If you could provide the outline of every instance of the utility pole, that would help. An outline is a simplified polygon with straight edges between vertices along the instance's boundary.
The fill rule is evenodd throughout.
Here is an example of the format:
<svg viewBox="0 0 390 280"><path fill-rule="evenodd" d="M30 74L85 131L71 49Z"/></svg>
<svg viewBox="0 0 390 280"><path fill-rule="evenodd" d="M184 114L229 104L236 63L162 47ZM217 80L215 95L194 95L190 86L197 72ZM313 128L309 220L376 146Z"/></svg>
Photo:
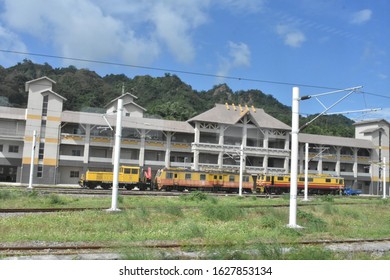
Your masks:
<svg viewBox="0 0 390 280"><path fill-rule="evenodd" d="M383 175L383 199L386 199L386 179L387 181L386 174L386 159L384 156L383 161L383 173L382 171Z"/></svg>
<svg viewBox="0 0 390 280"><path fill-rule="evenodd" d="M36 142L36 130L34 130L33 133L32 145L31 156L30 169L29 180L29 184L27 188L27 189L32 190L33 188L33 181L34 163L35 156Z"/></svg>
<svg viewBox="0 0 390 280"><path fill-rule="evenodd" d="M291 147L291 165L290 188L290 202L289 223L287 226L291 228L300 228L300 226L296 224L297 206L297 187L298 165L298 151L299 119L299 99L300 101L299 92L299 87L293 87L292 108L292 129L291 136L292 140Z"/></svg>
<svg viewBox="0 0 390 280"><path fill-rule="evenodd" d="M289 221L288 227L293 228L300 228L302 227L296 224L297 206L298 161L298 150L299 142L298 138L300 130L304 129L306 127L318 118L328 112L332 108L345 99L353 93L363 87L361 86L356 87L333 91L315 95L299 96L299 87L293 87L292 98L292 117L291 146L291 153L290 196ZM299 101L307 100L314 97L325 109L325 110L314 118L305 124L301 127L299 127ZM341 98L330 106L326 107L317 97L319 97L345 91L350 91L345 96Z"/></svg>
<svg viewBox="0 0 390 280"><path fill-rule="evenodd" d="M121 99L118 99L117 109L116 130L115 136L114 157L113 177L112 194L112 205L110 209L107 210L109 211L119 211L121 210L117 207L118 197L119 180L120 156L121 143L122 123L123 103L123 99L119 98Z"/></svg>

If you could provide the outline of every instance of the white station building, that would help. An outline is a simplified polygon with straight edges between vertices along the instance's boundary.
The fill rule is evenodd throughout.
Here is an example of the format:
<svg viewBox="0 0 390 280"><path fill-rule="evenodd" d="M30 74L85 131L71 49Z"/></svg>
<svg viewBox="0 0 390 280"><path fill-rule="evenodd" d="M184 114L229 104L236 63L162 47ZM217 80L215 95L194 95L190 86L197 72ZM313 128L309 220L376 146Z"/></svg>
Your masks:
<svg viewBox="0 0 390 280"><path fill-rule="evenodd" d="M113 167L113 146L114 148L117 99L123 98L124 112L122 123L120 164L144 167L151 167L153 171L163 167L179 167L200 170L214 169L239 170L239 154L242 146L246 160L244 164L245 172L253 175L264 174L288 174L290 167L290 137L291 127L264 112L264 109L232 104L216 104L215 107L194 117L187 121L175 121L147 118L143 116L146 110L134 101L138 98L130 93L124 93L106 106L106 114L69 111L63 111L63 104L67 99L53 91L53 86L56 82L45 76L26 83L25 88L28 93L28 101L27 108L0 107L0 182L10 182L27 184L29 180L34 130L36 137L33 180L35 184L77 184L80 177L86 170L110 171ZM383 168L389 169L389 164L383 165L384 160L389 161L389 137L390 123L383 119L355 123L355 138L337 137L299 133L299 172L304 173L305 158L304 149L305 143L309 143L309 173L324 174L345 177L346 186L361 190L367 194L382 194Z"/></svg>

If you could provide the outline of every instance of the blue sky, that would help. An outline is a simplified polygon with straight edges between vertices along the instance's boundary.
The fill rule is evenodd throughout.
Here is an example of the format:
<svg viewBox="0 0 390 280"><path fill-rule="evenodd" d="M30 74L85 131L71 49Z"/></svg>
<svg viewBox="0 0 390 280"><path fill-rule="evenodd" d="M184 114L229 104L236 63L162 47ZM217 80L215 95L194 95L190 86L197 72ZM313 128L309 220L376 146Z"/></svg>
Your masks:
<svg viewBox="0 0 390 280"><path fill-rule="evenodd" d="M83 62L64 59L15 54L4 51L22 52L99 61L180 71L174 73L197 90L206 90L219 83L226 83L234 90L258 89L272 95L285 105L291 106L292 86L299 85L301 96L327 92L332 88L342 89L357 86L363 86L362 92L354 93L335 107L331 112L350 111L382 107L381 111L364 114L350 114L346 116L354 119L385 118L390 122L390 16L390 1L384 0L283 0L80 0L0 0L0 66L9 67L26 58L38 63L48 62L54 67L73 65L90 69L103 76L110 73L123 74L132 77L139 75L163 76L167 71ZM341 98L344 94L332 94L317 100L301 101L301 114L319 113ZM194 75L183 72L199 73L207 75Z"/></svg>

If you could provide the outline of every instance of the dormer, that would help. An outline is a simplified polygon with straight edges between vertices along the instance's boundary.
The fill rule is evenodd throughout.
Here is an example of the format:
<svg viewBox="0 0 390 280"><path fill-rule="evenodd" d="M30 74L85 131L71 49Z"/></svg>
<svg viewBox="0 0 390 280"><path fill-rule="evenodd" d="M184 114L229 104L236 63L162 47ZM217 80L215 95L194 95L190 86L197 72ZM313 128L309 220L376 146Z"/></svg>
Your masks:
<svg viewBox="0 0 390 280"><path fill-rule="evenodd" d="M148 111L146 109L134 102L134 99L138 99L138 97L130 93L127 92L109 102L106 106L107 110L106 109L106 114L116 112L117 108L117 103L118 99L123 99L123 104L124 116L142 118L144 113L144 112Z"/></svg>

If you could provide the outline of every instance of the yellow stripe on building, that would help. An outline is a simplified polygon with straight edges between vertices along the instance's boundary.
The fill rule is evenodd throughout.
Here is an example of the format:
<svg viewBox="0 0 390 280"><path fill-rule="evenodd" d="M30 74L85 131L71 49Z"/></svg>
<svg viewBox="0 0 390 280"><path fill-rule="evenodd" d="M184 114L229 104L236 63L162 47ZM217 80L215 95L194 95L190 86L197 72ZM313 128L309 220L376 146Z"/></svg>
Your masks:
<svg viewBox="0 0 390 280"><path fill-rule="evenodd" d="M60 117L48 116L47 117L48 122L49 121L53 121L60 122L61 120L61 118Z"/></svg>
<svg viewBox="0 0 390 280"><path fill-rule="evenodd" d="M45 158L43 161L43 165L52 166L56 166L57 164L57 160L55 159L49 158Z"/></svg>
<svg viewBox="0 0 390 280"><path fill-rule="evenodd" d="M58 143L58 139L56 138L45 138L45 143L53 143L57 144Z"/></svg>
<svg viewBox="0 0 390 280"><path fill-rule="evenodd" d="M40 120L41 120L42 116L41 115L37 115L29 114L27 115L27 119Z"/></svg>

